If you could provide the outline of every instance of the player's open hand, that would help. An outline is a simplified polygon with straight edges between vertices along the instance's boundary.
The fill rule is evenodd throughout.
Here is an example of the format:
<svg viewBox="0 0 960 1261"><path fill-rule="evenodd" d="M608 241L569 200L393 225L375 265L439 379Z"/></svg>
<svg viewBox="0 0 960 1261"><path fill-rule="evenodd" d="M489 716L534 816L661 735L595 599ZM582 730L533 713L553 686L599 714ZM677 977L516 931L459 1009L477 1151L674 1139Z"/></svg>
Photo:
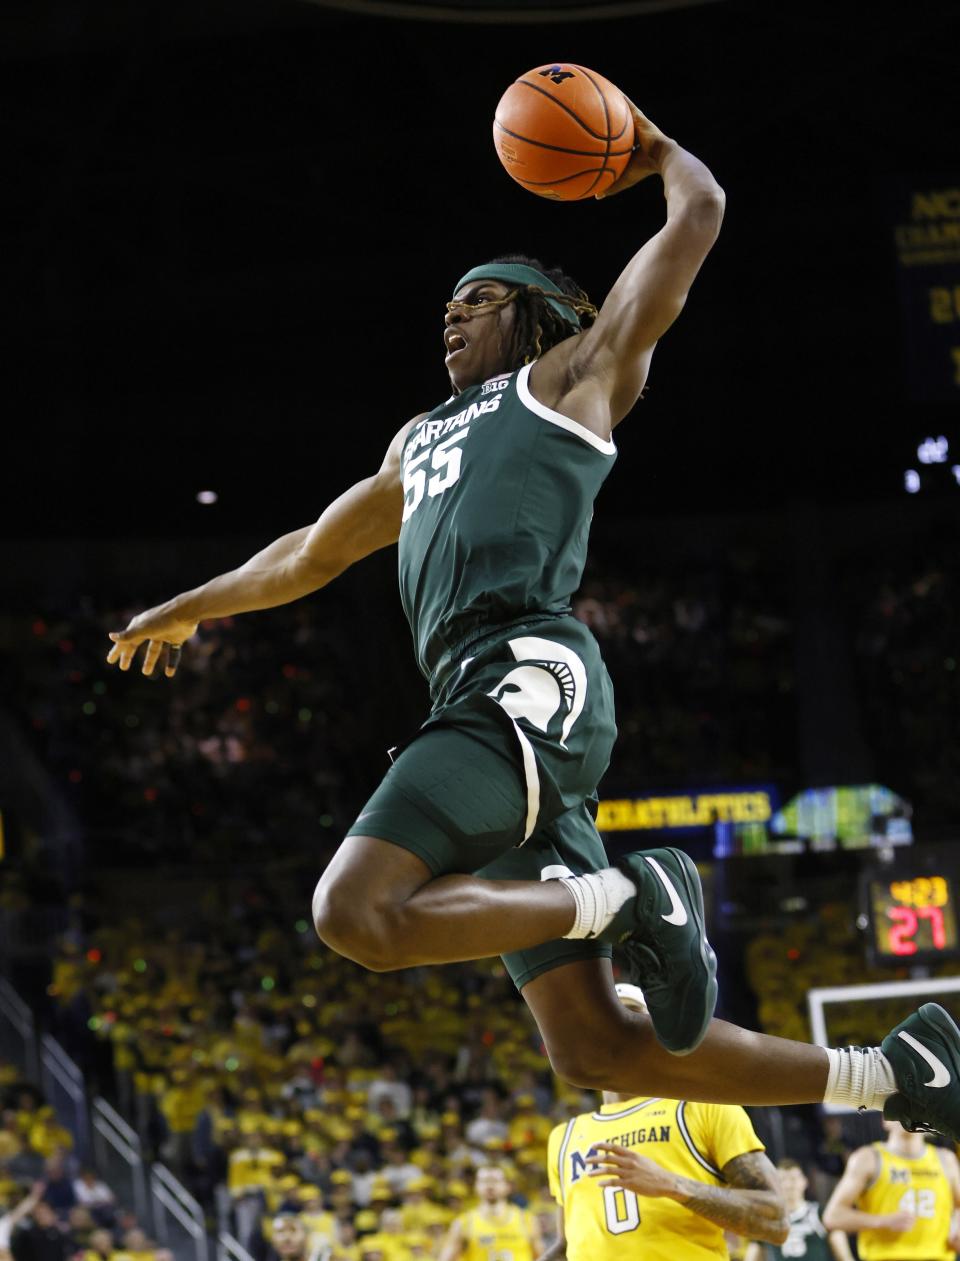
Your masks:
<svg viewBox="0 0 960 1261"><path fill-rule="evenodd" d="M142 665L143 675L151 676L162 654L164 661L163 670L167 678L173 677L179 664L182 644L196 632L197 624L182 620L167 604L146 611L134 617L125 630L108 633L113 645L107 657L108 664L118 664L122 671L128 671L141 645L147 645Z"/></svg>
<svg viewBox="0 0 960 1261"><path fill-rule="evenodd" d="M668 137L648 119L630 99L625 97L633 117L636 141L634 150L630 160L619 179L615 181L605 193L599 194L597 199L603 199L624 191L650 176L659 172L663 147L672 143Z"/></svg>
<svg viewBox="0 0 960 1261"><path fill-rule="evenodd" d="M589 1176L604 1179L601 1185L632 1191L639 1195L651 1197L673 1196L678 1190L675 1176L651 1160L619 1145L607 1143L596 1143L585 1163L591 1167Z"/></svg>

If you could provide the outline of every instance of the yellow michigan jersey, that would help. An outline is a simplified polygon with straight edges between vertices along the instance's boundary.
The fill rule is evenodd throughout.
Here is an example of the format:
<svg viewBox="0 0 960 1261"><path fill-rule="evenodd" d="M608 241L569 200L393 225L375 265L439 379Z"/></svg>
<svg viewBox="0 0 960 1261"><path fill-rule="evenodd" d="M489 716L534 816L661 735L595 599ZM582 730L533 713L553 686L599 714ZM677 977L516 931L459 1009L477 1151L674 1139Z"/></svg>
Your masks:
<svg viewBox="0 0 960 1261"><path fill-rule="evenodd" d="M873 1182L859 1198L856 1207L867 1213L887 1215L901 1211L913 1214L916 1222L910 1231L899 1233L877 1230L860 1231L857 1236L858 1253L863 1261L946 1261L955 1255L947 1246L954 1206L953 1192L936 1147L928 1145L923 1156L913 1159L891 1153L883 1143L872 1144L877 1157L877 1171Z"/></svg>
<svg viewBox="0 0 960 1261"><path fill-rule="evenodd" d="M613 1143L644 1154L666 1170L714 1186L723 1185L722 1169L728 1162L745 1153L764 1150L745 1112L737 1106L680 1102L656 1098L637 1098L628 1102L602 1106L598 1112L581 1115L551 1131L548 1148L548 1173L551 1192L564 1211L568 1261L620 1261L642 1257L644 1261L676 1261L680 1257L706 1261L729 1256L722 1229L666 1197L638 1197L635 1193L601 1185L588 1175L587 1158L596 1142Z"/></svg>
<svg viewBox="0 0 960 1261"><path fill-rule="evenodd" d="M508 1204L503 1217L495 1217L486 1213L481 1206L468 1212L461 1218L464 1249L461 1255L462 1261L534 1261L531 1239L531 1228L528 1215L516 1205Z"/></svg>

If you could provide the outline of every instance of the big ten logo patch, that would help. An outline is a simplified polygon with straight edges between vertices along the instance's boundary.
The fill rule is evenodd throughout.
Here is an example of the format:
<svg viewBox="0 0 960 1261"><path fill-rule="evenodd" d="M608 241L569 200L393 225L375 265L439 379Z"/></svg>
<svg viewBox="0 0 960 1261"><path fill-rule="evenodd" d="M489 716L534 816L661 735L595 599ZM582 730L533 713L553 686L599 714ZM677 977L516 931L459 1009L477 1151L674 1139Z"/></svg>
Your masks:
<svg viewBox="0 0 960 1261"><path fill-rule="evenodd" d="M484 395L491 394L495 392L500 392L506 389L509 383L508 379L501 379L499 380L489 380L482 385L481 394Z"/></svg>

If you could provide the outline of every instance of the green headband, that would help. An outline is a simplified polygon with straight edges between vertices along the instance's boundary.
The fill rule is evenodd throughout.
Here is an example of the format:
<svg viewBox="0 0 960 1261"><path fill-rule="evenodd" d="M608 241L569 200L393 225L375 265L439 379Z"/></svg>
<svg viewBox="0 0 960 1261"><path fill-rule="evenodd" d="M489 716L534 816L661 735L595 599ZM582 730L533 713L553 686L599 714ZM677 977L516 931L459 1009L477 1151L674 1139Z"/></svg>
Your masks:
<svg viewBox="0 0 960 1261"><path fill-rule="evenodd" d="M454 288L454 295L466 284L480 279L497 280L510 284L523 286L534 285L545 291L545 295L554 294L562 294L563 290L553 281L539 270L522 264L502 263L491 263L475 267L463 276ZM581 327L579 315L569 306L546 295L545 300L558 315L576 328Z"/></svg>

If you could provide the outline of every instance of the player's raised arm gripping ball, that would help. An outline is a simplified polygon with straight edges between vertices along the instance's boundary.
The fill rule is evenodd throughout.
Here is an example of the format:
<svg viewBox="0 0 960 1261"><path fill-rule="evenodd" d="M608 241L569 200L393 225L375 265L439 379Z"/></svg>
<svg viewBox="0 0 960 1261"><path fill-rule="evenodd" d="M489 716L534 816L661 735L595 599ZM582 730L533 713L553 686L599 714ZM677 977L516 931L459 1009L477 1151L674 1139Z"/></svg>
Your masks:
<svg viewBox="0 0 960 1261"><path fill-rule="evenodd" d="M496 109L493 129L496 152L509 175L529 191L554 200L577 200L604 194L619 178L628 164L635 142L634 122L629 104L620 90L597 72L572 63L553 63L533 69L520 76L504 93Z"/></svg>

